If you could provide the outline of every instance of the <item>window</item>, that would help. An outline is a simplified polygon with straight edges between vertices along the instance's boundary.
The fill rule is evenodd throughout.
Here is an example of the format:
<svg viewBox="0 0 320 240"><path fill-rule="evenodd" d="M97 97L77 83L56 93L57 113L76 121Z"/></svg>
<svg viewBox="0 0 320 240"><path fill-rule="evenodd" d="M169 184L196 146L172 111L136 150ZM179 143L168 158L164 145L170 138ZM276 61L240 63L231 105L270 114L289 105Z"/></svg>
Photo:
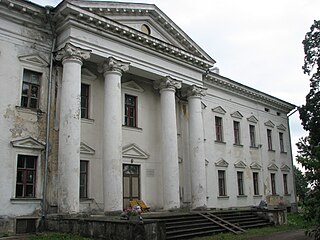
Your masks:
<svg viewBox="0 0 320 240"><path fill-rule="evenodd" d="M19 198L33 198L35 197L36 177L36 170L37 158L36 156L18 155L17 167L16 186L16 197Z"/></svg>
<svg viewBox="0 0 320 240"><path fill-rule="evenodd" d="M283 154L285 152L284 147L284 141L283 134L281 131L279 134L280 149L280 150Z"/></svg>
<svg viewBox="0 0 320 240"><path fill-rule="evenodd" d="M254 191L254 195L259 195L259 173L257 172L253 172L253 183Z"/></svg>
<svg viewBox="0 0 320 240"><path fill-rule="evenodd" d="M35 72L30 70L24 69L23 76L22 90L21 99L21 106L27 108L37 109L39 104L39 95L40 85L41 73Z"/></svg>
<svg viewBox="0 0 320 240"><path fill-rule="evenodd" d="M223 142L223 132L222 119L221 117L217 117L216 115L215 119L215 123L216 135L216 141Z"/></svg>
<svg viewBox="0 0 320 240"><path fill-rule="evenodd" d="M88 119L89 117L89 92L90 86L86 84L81 84L81 118L85 118Z"/></svg>
<svg viewBox="0 0 320 240"><path fill-rule="evenodd" d="M88 198L88 192L87 194L88 184L88 161L82 161L81 159L80 164L80 198Z"/></svg>
<svg viewBox="0 0 320 240"><path fill-rule="evenodd" d="M135 96L125 94L125 126L133 127L137 127L137 97Z"/></svg>
<svg viewBox="0 0 320 240"><path fill-rule="evenodd" d="M244 195L244 185L243 176L243 172L239 171L237 173L238 191L238 195Z"/></svg>
<svg viewBox="0 0 320 240"><path fill-rule="evenodd" d="M268 150L273 150L272 145L272 130L268 129L267 130L267 134L268 146Z"/></svg>
<svg viewBox="0 0 320 240"><path fill-rule="evenodd" d="M249 125L250 142L250 144L251 147L256 147L255 132L255 126L253 125Z"/></svg>
<svg viewBox="0 0 320 240"><path fill-rule="evenodd" d="M218 176L219 192L219 196L226 196L226 186L225 175L225 171L223 170L218 170Z"/></svg>
<svg viewBox="0 0 320 240"><path fill-rule="evenodd" d="M234 144L239 145L240 145L240 122L236 121L233 121L234 131Z"/></svg>
<svg viewBox="0 0 320 240"><path fill-rule="evenodd" d="M288 187L287 178L287 174L283 174L283 180L284 190L284 194L288 194Z"/></svg>
<svg viewBox="0 0 320 240"><path fill-rule="evenodd" d="M272 195L276 195L276 181L275 176L276 178L275 173L271 173L270 177L271 175L271 189Z"/></svg>

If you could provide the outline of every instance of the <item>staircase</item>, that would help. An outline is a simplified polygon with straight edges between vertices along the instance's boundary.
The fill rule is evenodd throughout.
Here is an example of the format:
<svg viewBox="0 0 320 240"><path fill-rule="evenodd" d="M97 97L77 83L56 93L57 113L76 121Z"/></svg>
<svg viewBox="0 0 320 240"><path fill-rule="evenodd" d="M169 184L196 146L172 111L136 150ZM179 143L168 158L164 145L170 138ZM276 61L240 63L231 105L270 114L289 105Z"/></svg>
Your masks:
<svg viewBox="0 0 320 240"><path fill-rule="evenodd" d="M144 216L147 220L148 218L157 219L165 222L166 228L166 239L189 239L195 237L212 235L224 232L232 232L235 234L239 234L245 232L245 229L257 227L261 227L273 225L269 221L260 216L258 216L256 212L254 212L247 210L249 211L234 211L202 212L180 213L152 216Z"/></svg>

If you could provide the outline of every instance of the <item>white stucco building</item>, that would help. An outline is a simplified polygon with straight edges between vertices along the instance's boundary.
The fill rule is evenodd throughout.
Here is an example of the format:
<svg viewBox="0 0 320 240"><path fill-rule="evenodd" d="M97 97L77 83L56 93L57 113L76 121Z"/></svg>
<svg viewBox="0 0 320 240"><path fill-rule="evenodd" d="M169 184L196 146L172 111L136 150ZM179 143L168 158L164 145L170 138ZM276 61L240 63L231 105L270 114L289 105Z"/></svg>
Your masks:
<svg viewBox="0 0 320 240"><path fill-rule="evenodd" d="M21 0L1 0L0 5L0 97L0 157L2 165L0 169L0 218L14 228L14 223L9 219L35 217L52 213L75 213L93 211L107 212L120 211L127 206L129 199L143 199L153 210L168 210L182 207L199 208L221 208L254 206L271 194L283 197L284 204L289 206L295 202L290 136L287 114L294 109L294 105L238 83L212 70L216 62L191 39L164 13L154 5L144 4L64 0L55 8L43 7Z"/></svg>

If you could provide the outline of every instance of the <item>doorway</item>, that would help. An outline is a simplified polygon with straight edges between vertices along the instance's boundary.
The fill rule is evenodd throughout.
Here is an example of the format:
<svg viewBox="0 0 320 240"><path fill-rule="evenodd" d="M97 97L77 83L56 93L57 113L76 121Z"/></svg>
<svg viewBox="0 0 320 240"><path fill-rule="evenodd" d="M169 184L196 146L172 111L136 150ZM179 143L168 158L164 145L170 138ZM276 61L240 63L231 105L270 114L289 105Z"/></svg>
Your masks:
<svg viewBox="0 0 320 240"><path fill-rule="evenodd" d="M140 167L139 165L127 164L123 164L123 208L125 208L129 207L129 201L136 199L140 199Z"/></svg>

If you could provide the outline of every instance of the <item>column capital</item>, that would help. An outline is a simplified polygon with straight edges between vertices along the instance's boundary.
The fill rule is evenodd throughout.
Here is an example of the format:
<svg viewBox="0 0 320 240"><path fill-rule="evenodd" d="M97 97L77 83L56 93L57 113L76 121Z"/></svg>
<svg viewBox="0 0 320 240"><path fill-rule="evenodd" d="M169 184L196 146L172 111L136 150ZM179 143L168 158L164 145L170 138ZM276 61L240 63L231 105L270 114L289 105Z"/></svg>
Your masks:
<svg viewBox="0 0 320 240"><path fill-rule="evenodd" d="M182 82L178 80L171 78L173 77L167 76L163 78L155 81L154 84L154 88L157 89L161 90L164 89L172 89L170 90L180 89L182 85Z"/></svg>
<svg viewBox="0 0 320 240"><path fill-rule="evenodd" d="M55 60L64 62L62 61L69 59L79 61L82 63L82 61L90 58L90 56L91 50L86 50L75 46L70 43L66 43L64 47L56 52Z"/></svg>
<svg viewBox="0 0 320 240"><path fill-rule="evenodd" d="M129 70L129 66L130 64L129 62L125 62L120 60L118 60L112 57L108 57L105 61L98 66L98 72L105 74L106 72L115 71L121 73L125 72Z"/></svg>
<svg viewBox="0 0 320 240"><path fill-rule="evenodd" d="M186 89L186 93L185 94L188 98L191 97L198 97L200 98L206 96L207 92L207 88L201 86L193 85L191 86Z"/></svg>

